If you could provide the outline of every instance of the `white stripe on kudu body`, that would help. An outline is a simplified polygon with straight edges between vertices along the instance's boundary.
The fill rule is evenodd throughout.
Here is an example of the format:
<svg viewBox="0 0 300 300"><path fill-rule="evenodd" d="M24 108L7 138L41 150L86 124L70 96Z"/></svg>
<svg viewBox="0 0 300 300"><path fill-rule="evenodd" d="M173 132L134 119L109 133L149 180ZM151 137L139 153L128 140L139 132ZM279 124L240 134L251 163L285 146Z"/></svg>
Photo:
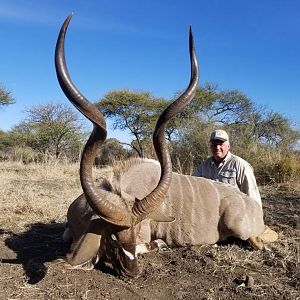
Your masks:
<svg viewBox="0 0 300 300"><path fill-rule="evenodd" d="M261 208L253 199L242 193L237 189L228 185L211 181L203 178L189 176L173 173L171 184L166 196L158 210L160 214L176 218L173 222L159 222L151 221L151 235L152 239L161 239L165 241L168 246L179 246L203 244L209 244L224 240L230 236L234 236L245 240L252 236L257 236L264 231L263 213ZM154 164L150 166L149 163L141 163L138 168L140 173L145 175L138 176L133 180L137 183L134 187L131 182L133 173L131 172L124 174L127 178L128 189L124 186L121 187L139 199L142 196L139 191L145 192L155 187L159 178L160 169L158 165ZM145 236L145 242L150 242ZM135 173L138 167L135 166ZM144 174L151 174L149 177ZM156 181L153 175L156 174Z"/></svg>

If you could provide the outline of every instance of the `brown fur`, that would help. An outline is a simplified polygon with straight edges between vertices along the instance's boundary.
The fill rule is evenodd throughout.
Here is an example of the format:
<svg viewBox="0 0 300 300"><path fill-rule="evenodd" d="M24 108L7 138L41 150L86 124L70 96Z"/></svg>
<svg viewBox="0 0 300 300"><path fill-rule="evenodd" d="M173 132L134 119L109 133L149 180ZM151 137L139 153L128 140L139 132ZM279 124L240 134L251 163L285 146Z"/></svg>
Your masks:
<svg viewBox="0 0 300 300"><path fill-rule="evenodd" d="M161 238L169 247L205 244L210 244L225 240L231 236L250 241L255 248L260 249L264 243L259 238L259 247L257 238L264 232L265 228L262 209L255 200L242 193L234 187L202 178L182 175L173 172L172 182L167 194L159 208L138 224L133 226L134 232L129 229L116 228L102 220L96 215L87 203L83 194L71 204L68 213L68 224L73 240L72 250L67 259L73 265L83 264L92 261L95 256L100 259L104 258L100 248L110 249L107 243L110 239L110 232L115 233L120 246L118 254L123 252L127 245L146 245L145 249L149 249L152 241ZM160 165L152 160L142 160L138 159L127 162L114 168L108 179L103 181L100 188L107 190L109 194L119 194L126 207L129 211L136 199L141 199L155 188L160 176ZM136 256L135 250L130 249L132 254ZM124 259L130 261L126 255ZM103 245L99 247L100 241Z"/></svg>

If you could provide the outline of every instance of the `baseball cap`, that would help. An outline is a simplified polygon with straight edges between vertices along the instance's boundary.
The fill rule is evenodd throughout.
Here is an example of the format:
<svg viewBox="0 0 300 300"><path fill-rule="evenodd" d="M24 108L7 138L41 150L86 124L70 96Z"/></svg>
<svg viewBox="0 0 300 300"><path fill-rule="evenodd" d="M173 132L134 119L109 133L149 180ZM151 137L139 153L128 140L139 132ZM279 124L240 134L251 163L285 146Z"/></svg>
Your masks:
<svg viewBox="0 0 300 300"><path fill-rule="evenodd" d="M216 130L212 132L210 137L210 141L214 141L217 140L225 142L225 141L229 141L229 138L227 133L225 132L227 131L221 130Z"/></svg>

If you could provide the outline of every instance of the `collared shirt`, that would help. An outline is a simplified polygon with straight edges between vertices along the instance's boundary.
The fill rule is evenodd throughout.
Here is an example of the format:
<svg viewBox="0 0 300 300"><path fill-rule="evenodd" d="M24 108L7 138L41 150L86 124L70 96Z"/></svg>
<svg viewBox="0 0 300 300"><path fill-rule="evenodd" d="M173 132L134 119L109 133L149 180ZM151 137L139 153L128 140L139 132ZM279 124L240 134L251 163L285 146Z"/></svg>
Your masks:
<svg viewBox="0 0 300 300"><path fill-rule="evenodd" d="M257 201L256 202L262 205L260 195L255 178L252 167L248 162L241 158L228 152L224 160L218 165L214 162L213 157L211 157L198 165L196 169L192 175L195 176L202 177L224 183L230 184L236 187L241 191Z"/></svg>

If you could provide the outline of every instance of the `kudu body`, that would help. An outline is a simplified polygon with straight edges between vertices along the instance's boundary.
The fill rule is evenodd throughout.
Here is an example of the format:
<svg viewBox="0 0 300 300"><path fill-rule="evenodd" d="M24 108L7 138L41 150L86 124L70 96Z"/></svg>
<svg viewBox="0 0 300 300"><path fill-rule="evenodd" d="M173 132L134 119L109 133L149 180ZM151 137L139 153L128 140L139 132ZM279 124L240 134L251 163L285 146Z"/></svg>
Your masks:
<svg viewBox="0 0 300 300"><path fill-rule="evenodd" d="M198 82L198 67L191 30L190 39L191 78L188 88L184 93L165 110L159 118L153 136L153 142L159 162L153 160L141 159L130 160L112 171L109 178L102 181L99 187L95 187L92 176L92 165L98 149L106 138L105 120L101 112L80 93L70 79L66 66L64 52L64 43L65 35L71 16L69 16L61 28L57 43L55 57L56 69L59 82L64 92L69 99L95 126L83 152L80 169L81 183L84 193L80 196L70 205L67 215L68 223L64 236L65 240L71 239L72 243L71 249L66 258L67 262L75 267L92 268L100 260L110 261L117 272L122 275L133 276L138 274L137 254L148 250L153 247L155 240L163 240L168 247L207 244L212 244L226 239L231 236L250 241L255 248L262 248L262 241L258 238L265 230L262 208L255 201L232 186L214 182L203 178L182 175L172 172L172 166L164 135L167 121L181 111L191 101L195 94Z"/></svg>

